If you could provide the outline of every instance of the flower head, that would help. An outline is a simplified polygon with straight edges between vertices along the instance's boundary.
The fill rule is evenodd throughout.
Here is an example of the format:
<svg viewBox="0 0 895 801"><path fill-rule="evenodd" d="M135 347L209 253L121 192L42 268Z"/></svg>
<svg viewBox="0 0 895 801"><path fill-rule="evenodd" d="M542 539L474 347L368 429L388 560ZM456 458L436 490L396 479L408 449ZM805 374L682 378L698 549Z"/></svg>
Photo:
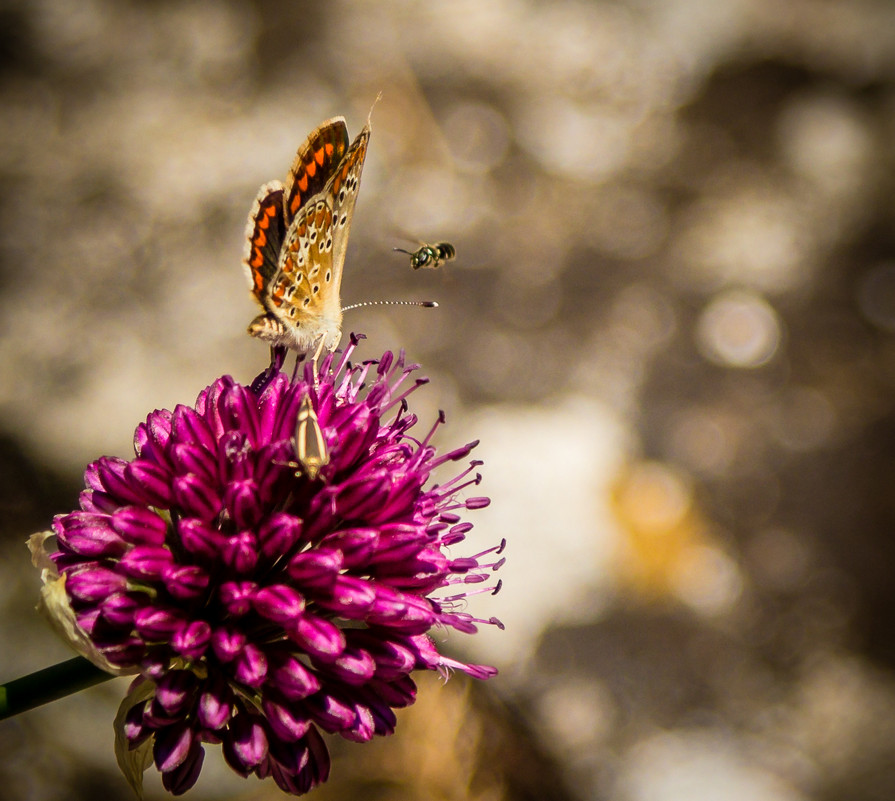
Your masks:
<svg viewBox="0 0 895 801"><path fill-rule="evenodd" d="M394 709L414 702L413 669L459 670L487 679L495 669L448 659L427 634L435 626L473 633L479 621L464 611L464 598L477 591L497 591L487 578L502 562L488 558L504 546L460 559L447 553L471 527L459 514L488 504L485 498L461 499L477 461L447 483L430 485L431 471L445 462L465 460L476 442L438 457L430 441L436 426L420 441L407 434L416 421L405 398L425 380L410 378L416 368L387 352L380 360L353 366L348 360L358 341L354 338L341 359L325 358L318 381L309 368L291 380L273 367L248 388L225 376L201 392L194 406L154 412L135 430L135 460L104 457L87 467L79 511L57 517L53 526L59 548L45 564L45 602L64 593L64 611L55 616L71 641L100 667L120 673L138 673L116 721L118 761L136 789L151 760L163 774L164 787L178 795L193 785L201 769L205 743L220 743L227 763L241 775L271 776L284 791L300 795L327 778L330 763L321 731L359 742L394 731ZM324 446L311 465L300 459L295 434L299 413L307 426L311 407Z"/></svg>

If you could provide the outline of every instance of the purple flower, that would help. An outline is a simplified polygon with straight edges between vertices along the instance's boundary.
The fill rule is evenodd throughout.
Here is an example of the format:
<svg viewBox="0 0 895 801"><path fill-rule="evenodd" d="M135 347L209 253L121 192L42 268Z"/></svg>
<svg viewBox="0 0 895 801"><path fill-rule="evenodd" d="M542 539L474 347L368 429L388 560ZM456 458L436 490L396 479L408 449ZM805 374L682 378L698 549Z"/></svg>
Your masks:
<svg viewBox="0 0 895 801"><path fill-rule="evenodd" d="M309 367L291 380L273 367L248 388L225 376L201 392L194 406L154 412L136 429L133 461L104 457L87 467L79 511L57 517L52 525L59 545L44 580L64 588L65 611L56 610L57 624L94 663L117 673L138 673L116 721L118 760L135 789L151 760L161 772L165 788L180 795L198 780L206 743L220 743L227 763L241 775L271 776L284 791L299 795L327 779L330 759L320 731L360 742L394 731L394 709L412 704L416 689L410 674L414 669L461 670L481 680L496 674L493 668L459 662L442 655L427 632L437 627L473 633L479 621L463 610L468 595L500 588L488 582L504 544L471 557L454 558L447 550L461 542L471 526L460 513L486 505L488 499L460 496L479 481L474 462L447 483L429 484L431 471L444 463L465 460L476 442L438 457L430 441L443 416L420 441L407 434L416 422L405 398L425 380L410 378L416 368L387 352L378 362L350 365L356 337L338 362L327 356L316 383ZM312 464L302 465L295 430L298 413L322 435L325 452Z"/></svg>

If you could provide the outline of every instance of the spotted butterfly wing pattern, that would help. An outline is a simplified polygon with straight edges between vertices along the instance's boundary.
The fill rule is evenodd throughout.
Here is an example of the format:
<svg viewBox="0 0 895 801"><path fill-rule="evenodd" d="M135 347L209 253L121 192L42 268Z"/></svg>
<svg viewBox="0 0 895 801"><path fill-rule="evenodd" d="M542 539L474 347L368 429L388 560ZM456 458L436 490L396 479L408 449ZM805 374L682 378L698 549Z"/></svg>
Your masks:
<svg viewBox="0 0 895 801"><path fill-rule="evenodd" d="M288 226L293 221L296 212L308 198L322 190L337 164L341 161L348 147L347 127L343 118L334 118L323 123L314 130L298 150L285 186L276 180L262 186L250 215L247 230L247 244L244 262L254 295L263 306L266 289L278 271L280 249Z"/></svg>
<svg viewBox="0 0 895 801"><path fill-rule="evenodd" d="M350 147L345 119L338 116L319 125L299 149L285 184L275 181L262 186L249 218L244 265L252 292L264 310L249 326L249 333L274 345L286 346L304 354L321 344L332 351L341 337L341 313L340 287L348 234L371 130L369 120Z"/></svg>

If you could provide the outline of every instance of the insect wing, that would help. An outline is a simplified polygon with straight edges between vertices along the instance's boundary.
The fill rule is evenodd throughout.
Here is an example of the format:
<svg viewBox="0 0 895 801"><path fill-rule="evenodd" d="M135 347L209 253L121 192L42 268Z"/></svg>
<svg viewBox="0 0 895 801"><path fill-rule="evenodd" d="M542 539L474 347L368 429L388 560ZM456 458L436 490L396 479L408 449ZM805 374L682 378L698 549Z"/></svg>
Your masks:
<svg viewBox="0 0 895 801"><path fill-rule="evenodd" d="M298 151L292 165L285 187L284 212L287 223L291 223L301 208L305 206L311 198L321 192L343 160L349 146L349 137L344 117L335 117L320 124L308 137Z"/></svg>
<svg viewBox="0 0 895 801"><path fill-rule="evenodd" d="M322 467L329 463L329 454L325 439L309 395L303 398L298 414L294 442L298 463L305 474L312 480L316 479Z"/></svg>
<svg viewBox="0 0 895 801"><path fill-rule="evenodd" d="M282 207L283 203L284 187L280 182L275 181L264 185L257 196L250 214L246 230L247 241L243 261L243 266L253 294L260 303L264 306L264 297L273 278L278 273L280 252L286 230Z"/></svg>
<svg viewBox="0 0 895 801"><path fill-rule="evenodd" d="M286 346L305 354L318 346L335 349L341 334L341 312L340 285L351 219L357 195L371 129L369 120L350 147L344 119L340 117L325 122L315 129L299 149L285 185L274 182L262 188L250 218L246 255L244 262L252 291L264 310L249 326L249 333L278 346Z"/></svg>

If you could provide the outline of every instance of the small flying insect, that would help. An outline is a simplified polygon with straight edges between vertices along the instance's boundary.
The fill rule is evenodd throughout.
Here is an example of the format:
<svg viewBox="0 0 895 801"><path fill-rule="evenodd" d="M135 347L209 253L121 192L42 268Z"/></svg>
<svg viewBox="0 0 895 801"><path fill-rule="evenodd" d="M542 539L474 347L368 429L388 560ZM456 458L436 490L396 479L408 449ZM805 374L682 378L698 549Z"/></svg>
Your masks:
<svg viewBox="0 0 895 801"><path fill-rule="evenodd" d="M283 464L296 470L296 476L305 475L311 480L315 480L323 467L329 463L329 453L323 433L309 395L306 395L302 400L297 417L293 444L297 459Z"/></svg>
<svg viewBox="0 0 895 801"><path fill-rule="evenodd" d="M414 270L422 268L436 269L446 262L453 260L456 254L454 246L446 241L432 244L421 243L421 247L413 252L399 248L393 248L394 251L405 253L411 256L410 264Z"/></svg>

